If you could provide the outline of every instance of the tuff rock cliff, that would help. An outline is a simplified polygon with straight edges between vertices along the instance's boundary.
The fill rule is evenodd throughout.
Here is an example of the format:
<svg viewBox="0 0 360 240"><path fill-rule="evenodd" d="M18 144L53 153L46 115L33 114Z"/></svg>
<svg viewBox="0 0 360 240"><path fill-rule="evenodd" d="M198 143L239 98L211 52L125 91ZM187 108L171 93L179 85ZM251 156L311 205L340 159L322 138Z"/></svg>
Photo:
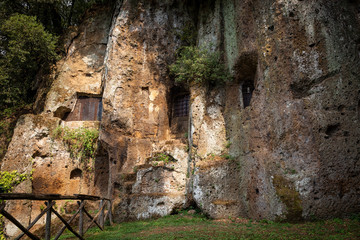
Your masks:
<svg viewBox="0 0 360 240"><path fill-rule="evenodd" d="M36 115L25 115L18 121L14 136L2 164L2 170L34 171L33 180L22 183L16 190L22 192L71 194L75 193L98 194L111 197L114 201L113 211L117 220L127 220L163 216L184 207L195 205L211 217L218 218L242 216L256 219L295 220L345 215L360 211L360 164L359 160L360 124L360 1L261 0L161 1L124 0L111 7L90 11L84 22L68 36L66 57L58 63L52 86L46 96L42 112ZM168 66L175 61L176 51L182 44L178 33L190 23L196 27L197 45L220 51L228 68L234 77L233 82L217 87L193 84L188 88L177 87L169 75ZM87 165L72 158L62 143L51 137L51 132L60 125L75 128L81 126L98 128L100 132L98 153L93 165L93 171L87 171ZM77 109L76 105L84 97L102 97L102 121L74 121L69 116ZM39 210L32 202L10 206L23 215L23 222L29 221ZM178 105L188 112L180 116L176 113ZM6 231L12 236L16 230L9 224ZM41 108L39 99L37 108Z"/></svg>

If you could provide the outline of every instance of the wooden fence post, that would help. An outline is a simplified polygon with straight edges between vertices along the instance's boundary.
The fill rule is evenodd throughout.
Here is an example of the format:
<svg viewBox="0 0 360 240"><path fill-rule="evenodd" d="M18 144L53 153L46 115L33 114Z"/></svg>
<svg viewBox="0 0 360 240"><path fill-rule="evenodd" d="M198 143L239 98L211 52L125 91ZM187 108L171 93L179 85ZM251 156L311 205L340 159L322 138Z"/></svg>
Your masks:
<svg viewBox="0 0 360 240"><path fill-rule="evenodd" d="M50 240L51 238L51 212L64 223L65 226L57 233L55 239L58 239L65 229L68 228L78 239L84 240L83 236L90 227L94 222L99 228L99 229L103 230L104 224L106 218L104 213L106 205L105 201L110 201L108 206L109 210L106 215L110 215L109 216L110 223L112 223L111 208L112 210L111 200L107 199L101 199L101 197L97 196L78 194L74 194L74 196L65 196L58 194L43 194L13 193L0 193L0 213L11 222L14 224L24 232L15 239L20 239L26 234L30 238L36 240L41 239L29 231L44 214L46 214L45 222L45 238L43 239ZM20 223L9 213L5 212L5 203L1 202L4 200L24 200L22 199L33 200L38 200L45 201L46 208L42 210L40 214L31 222L27 228L26 228ZM70 220L66 221L53 207L55 203L55 200L82 200L77 203L80 205L76 213L72 216ZM100 204L100 208L97 214L93 217L86 211L85 206L85 200L97 201L101 200ZM75 218L80 212L79 223L79 233L75 232L70 224ZM90 224L86 228L84 231L84 214L86 214L91 220ZM98 222L95 220L98 219Z"/></svg>
<svg viewBox="0 0 360 240"><path fill-rule="evenodd" d="M51 236L51 208L53 207L50 207L47 212L46 219L45 234L45 238L46 240L50 240ZM48 201L44 203L48 206L50 206L51 202L53 201L49 200Z"/></svg>
<svg viewBox="0 0 360 240"><path fill-rule="evenodd" d="M99 220L99 224L103 229L104 227L104 211L105 207L103 207L104 203L104 199L101 199L99 208L101 212L100 211Z"/></svg>
<svg viewBox="0 0 360 240"><path fill-rule="evenodd" d="M84 200L81 200L81 202L78 202L79 206L80 206L79 219L79 234L82 238L84 234L84 232L83 234L84 218L84 206L83 204Z"/></svg>
<svg viewBox="0 0 360 240"><path fill-rule="evenodd" d="M110 225L113 225L112 208L112 202L113 201L109 200L109 209L108 207L109 215L109 219Z"/></svg>

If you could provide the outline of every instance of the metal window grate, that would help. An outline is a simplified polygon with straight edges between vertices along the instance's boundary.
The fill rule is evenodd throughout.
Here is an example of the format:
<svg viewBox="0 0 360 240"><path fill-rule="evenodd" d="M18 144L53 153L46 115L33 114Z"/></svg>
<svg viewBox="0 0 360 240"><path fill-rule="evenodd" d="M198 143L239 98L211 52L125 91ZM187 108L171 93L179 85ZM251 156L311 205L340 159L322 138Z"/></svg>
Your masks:
<svg viewBox="0 0 360 240"><path fill-rule="evenodd" d="M183 95L175 97L174 102L174 117L183 117L188 116L189 108L189 95Z"/></svg>

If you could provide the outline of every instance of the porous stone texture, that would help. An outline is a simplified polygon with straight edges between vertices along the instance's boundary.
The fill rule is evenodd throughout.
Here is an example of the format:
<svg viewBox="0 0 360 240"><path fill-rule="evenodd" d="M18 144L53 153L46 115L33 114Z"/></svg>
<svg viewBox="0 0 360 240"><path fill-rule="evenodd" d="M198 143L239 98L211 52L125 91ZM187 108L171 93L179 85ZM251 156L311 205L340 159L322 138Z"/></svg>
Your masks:
<svg viewBox="0 0 360 240"><path fill-rule="evenodd" d="M99 121L81 121L65 122L60 120L75 106L77 95L100 95L101 91L103 64L110 25L111 17L108 13L112 8L100 8L97 12L89 11L85 21L68 36L65 47L67 51L66 57L58 62L54 80L46 99L44 111L39 115L25 114L18 120L11 143L1 164L1 171L8 171L16 170L20 173L32 173L32 179L24 182L15 188L14 192L41 194L60 194L64 195L83 194L102 195L107 194L108 168L106 154L100 150L95 160L87 163L71 156L63 141L52 136L53 130L60 126L72 129L81 128L92 128L99 129ZM24 226L28 226L41 211L44 206L43 201L7 201L7 208ZM6 222L5 235L11 238L17 236L21 231L13 224ZM42 218L32 229L39 231L45 223L45 218ZM58 201L56 205L59 211L66 205L66 201ZM55 219L55 215L51 216Z"/></svg>
<svg viewBox="0 0 360 240"><path fill-rule="evenodd" d="M85 163L71 157L63 142L52 138L52 133L56 127L60 125L61 119L47 116L27 114L21 117L16 126L13 138L10 144L1 166L2 171L11 171L16 170L20 173L26 173L31 175L32 179L27 180L16 187L13 192L40 194L56 194L71 195L79 193L82 194L98 194L93 184L93 173L88 170L92 163ZM7 210L17 218L22 224L27 225L42 211L40 206L44 206L43 201L9 201L7 205ZM6 234L11 237L18 235L21 231L14 225L7 223L5 230ZM45 219L41 219L34 227L35 230L44 224ZM71 175L74 170L80 171L81 175L73 177ZM60 208L66 203L63 201L59 201L56 206Z"/></svg>
<svg viewBox="0 0 360 240"><path fill-rule="evenodd" d="M359 181L358 146L359 140L358 109L359 95L359 3L355 1L336 2L332 1L216 1L215 8L203 8L210 12L204 16L218 16L218 26L225 26L217 31L213 30L215 20L198 22L209 26L200 26L199 29L212 29L213 31L200 32L199 42L210 41L225 53L228 64L235 76L235 81L226 88L224 114L227 137L230 142L229 154L238 161L241 168L236 174L230 174L225 163L219 167L212 167L207 171L196 171L193 182L194 196L202 196L211 191L212 184L204 184L204 179L215 171L219 171L219 178L227 174L230 178L239 177L239 194L236 200L242 203L241 215L256 218L299 220L313 216L324 217L345 215L359 210L359 188L355 183ZM253 80L255 87L250 107L243 109L241 88L244 83ZM199 197L195 199L200 206L213 217L218 217L215 204ZM222 188L218 195L230 195L236 187ZM229 210L226 214L233 214L233 210ZM222 186L220 182L214 186ZM231 30L236 28L236 34Z"/></svg>
<svg viewBox="0 0 360 240"><path fill-rule="evenodd" d="M168 215L176 208L181 208L185 202L185 191L188 157L186 151L186 142L185 133L172 132L170 124L171 108L170 94L173 84L169 77L167 66L174 61L176 49L180 46L179 33L187 22L191 20L186 10L186 5L177 1L125 1L121 4L113 22L112 30L107 52L106 71L104 84L103 101L104 108L100 139L109 156L110 182L114 184L109 186L109 194L115 198L115 215L118 220L125 220ZM176 163L169 167L169 163L162 167L149 165L150 159L160 153L168 154L175 159Z"/></svg>
<svg viewBox="0 0 360 240"><path fill-rule="evenodd" d="M87 12L86 17L83 23L77 27L70 28L66 36L64 43L64 47L67 55L55 65L57 69L50 90L47 95L44 108L45 112L50 113L57 117L63 117L66 112L70 112L75 105L76 101L78 95L101 95L102 91L102 81L104 61L108 38L112 14L108 13L112 11L112 7L104 7L91 10Z"/></svg>
<svg viewBox="0 0 360 240"><path fill-rule="evenodd" d="M61 193L76 191L86 191L113 198L115 219L120 221L167 215L190 204L196 205L212 218L245 217L257 219L287 220L294 221L315 217L322 218L347 215L360 211L359 166L360 118L360 18L358 1L244 0L183 1L169 0L165 1L126 0L117 2L111 21L108 12L93 12L93 21L86 20L76 37L68 44L68 56L58 64L60 69L48 96L42 115L27 115L20 120L2 167L3 170L21 169L28 171L35 167L33 182L20 185L21 191L35 191L39 189L53 189ZM190 108L187 131L177 132L173 126L173 99L179 88L169 76L168 65L175 61L176 51L181 45L181 30L193 22L197 36L197 45L220 52L234 79L224 86L192 85L180 90L190 94ZM49 132L60 123L60 117L73 108L75 97L80 94L103 95L103 117L100 124L100 150L95 163L95 171L90 180L65 180L74 164L61 144L50 139ZM254 85L250 105L243 104L245 86ZM84 122L61 123L73 127ZM25 203L24 220L28 210ZM32 156L34 165L29 160Z"/></svg>

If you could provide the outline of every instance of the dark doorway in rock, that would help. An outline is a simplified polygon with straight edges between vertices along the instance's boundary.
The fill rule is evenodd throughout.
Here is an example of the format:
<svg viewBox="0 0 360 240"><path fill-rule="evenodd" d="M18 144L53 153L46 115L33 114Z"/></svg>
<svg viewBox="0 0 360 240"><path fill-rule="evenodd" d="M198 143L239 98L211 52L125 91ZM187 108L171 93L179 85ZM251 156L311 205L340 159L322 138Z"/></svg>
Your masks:
<svg viewBox="0 0 360 240"><path fill-rule="evenodd" d="M64 120L67 121L100 121L102 117L102 98L97 96L78 96L74 109L68 115L64 116Z"/></svg>
<svg viewBox="0 0 360 240"><path fill-rule="evenodd" d="M171 101L169 105L171 106L169 120L171 131L179 137L184 137L186 132L187 134L188 127L189 109L190 105L189 103L190 99L190 95L189 92L183 89L178 87L175 87L171 89L170 93L170 97Z"/></svg>
<svg viewBox="0 0 360 240"><path fill-rule="evenodd" d="M173 116L176 117L187 117L189 113L189 94L185 94L174 97L174 101L173 106L174 106L173 111Z"/></svg>
<svg viewBox="0 0 360 240"><path fill-rule="evenodd" d="M70 179L74 179L81 178L82 176L82 170L79 169L79 168L75 168L77 169L72 170L70 174Z"/></svg>
<svg viewBox="0 0 360 240"><path fill-rule="evenodd" d="M54 113L54 117L57 117L62 119L62 120L66 119L69 114L70 114L71 110L71 109L64 106L60 106Z"/></svg>
<svg viewBox="0 0 360 240"><path fill-rule="evenodd" d="M258 63L258 60L257 53L254 51L251 52L246 52L241 55L237 61L234 67L235 78L237 83L241 86L242 97L243 98L239 100L241 101L242 99L244 108L250 106L252 98L253 98L253 92L255 88L256 84L256 75Z"/></svg>

